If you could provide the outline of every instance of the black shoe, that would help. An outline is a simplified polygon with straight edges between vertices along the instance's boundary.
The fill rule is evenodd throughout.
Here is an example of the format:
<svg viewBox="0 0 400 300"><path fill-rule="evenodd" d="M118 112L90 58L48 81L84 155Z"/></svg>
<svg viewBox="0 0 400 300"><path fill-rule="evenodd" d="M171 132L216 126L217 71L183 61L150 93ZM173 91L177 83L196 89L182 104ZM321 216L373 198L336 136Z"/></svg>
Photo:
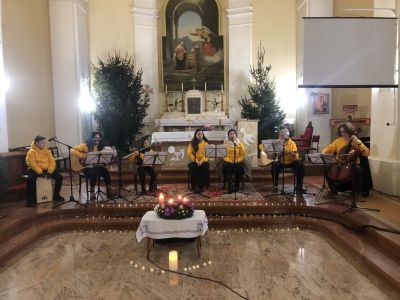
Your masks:
<svg viewBox="0 0 400 300"><path fill-rule="evenodd" d="M142 196L147 195L146 191L141 191L140 194Z"/></svg>
<svg viewBox="0 0 400 300"><path fill-rule="evenodd" d="M36 203L30 202L26 202L26 205L24 206L29 207L35 207L38 205Z"/></svg>
<svg viewBox="0 0 400 300"><path fill-rule="evenodd" d="M53 201L56 202L64 202L65 200L60 194L56 194L54 195L53 196Z"/></svg>

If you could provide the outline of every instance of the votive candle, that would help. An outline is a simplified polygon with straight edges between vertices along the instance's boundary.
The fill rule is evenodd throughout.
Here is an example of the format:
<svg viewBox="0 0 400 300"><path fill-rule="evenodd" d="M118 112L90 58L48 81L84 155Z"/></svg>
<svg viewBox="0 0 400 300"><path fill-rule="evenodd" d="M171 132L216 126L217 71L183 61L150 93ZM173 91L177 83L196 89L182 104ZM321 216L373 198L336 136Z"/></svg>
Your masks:
<svg viewBox="0 0 400 300"><path fill-rule="evenodd" d="M165 203L164 196L162 193L160 193L159 198L159 204L161 205Z"/></svg>
<svg viewBox="0 0 400 300"><path fill-rule="evenodd" d="M173 251L169 251L169 270L174 271L178 271L178 252L174 250Z"/></svg>

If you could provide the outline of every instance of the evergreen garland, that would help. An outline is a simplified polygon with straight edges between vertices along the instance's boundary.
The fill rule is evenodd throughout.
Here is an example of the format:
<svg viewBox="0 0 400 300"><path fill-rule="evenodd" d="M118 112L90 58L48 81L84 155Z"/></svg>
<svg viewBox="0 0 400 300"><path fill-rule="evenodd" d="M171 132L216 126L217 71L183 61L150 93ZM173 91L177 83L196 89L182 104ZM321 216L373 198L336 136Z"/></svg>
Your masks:
<svg viewBox="0 0 400 300"><path fill-rule="evenodd" d="M250 84L248 87L249 98L245 97L241 97L239 103L242 107L241 117L247 119L258 119L258 136L259 140L272 138L276 138L278 130L283 126L286 115L280 106L276 96L275 85L275 80L270 78L269 74L271 69L271 65L265 66L264 65L265 48L260 45L257 57L257 67L251 66L249 71L255 83Z"/></svg>
<svg viewBox="0 0 400 300"><path fill-rule="evenodd" d="M123 57L117 52L113 57L109 53L106 62L98 58L98 67L93 66L94 72L94 82L93 86L96 97L96 110L94 114L94 118L97 122L102 133L105 145L113 145L124 154L128 152L128 145L132 144L137 134L141 133L141 129L145 126L144 119L147 115L147 110L150 104L150 97L148 91L143 90L142 79L142 69L135 71L135 66L131 58L127 56Z"/></svg>

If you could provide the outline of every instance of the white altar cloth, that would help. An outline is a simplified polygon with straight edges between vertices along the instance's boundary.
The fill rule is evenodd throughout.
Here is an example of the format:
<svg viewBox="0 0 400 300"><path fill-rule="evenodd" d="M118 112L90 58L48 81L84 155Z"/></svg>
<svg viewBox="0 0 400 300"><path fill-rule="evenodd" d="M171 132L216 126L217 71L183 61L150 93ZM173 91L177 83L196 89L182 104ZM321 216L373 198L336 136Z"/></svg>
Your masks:
<svg viewBox="0 0 400 300"><path fill-rule="evenodd" d="M158 126L165 127L163 126L185 127L199 127L220 126L232 126L235 124L232 120L224 118L216 119L215 118L211 119L204 118L194 119L189 119L191 120L180 118L176 118L178 119L157 119L155 125Z"/></svg>
<svg viewBox="0 0 400 300"><path fill-rule="evenodd" d="M204 210L195 210L192 217L180 220L165 219L159 218L155 211L150 211L146 212L142 219L136 232L136 239L139 244L143 238L157 239L176 238L194 238L200 236L204 236L208 228L208 220Z"/></svg>
<svg viewBox="0 0 400 300"><path fill-rule="evenodd" d="M153 131L151 143L176 142L188 142L192 140L194 136L194 131L180 131L178 132L154 132ZM209 141L219 141L221 142L227 139L227 135L226 131L204 131L204 134Z"/></svg>

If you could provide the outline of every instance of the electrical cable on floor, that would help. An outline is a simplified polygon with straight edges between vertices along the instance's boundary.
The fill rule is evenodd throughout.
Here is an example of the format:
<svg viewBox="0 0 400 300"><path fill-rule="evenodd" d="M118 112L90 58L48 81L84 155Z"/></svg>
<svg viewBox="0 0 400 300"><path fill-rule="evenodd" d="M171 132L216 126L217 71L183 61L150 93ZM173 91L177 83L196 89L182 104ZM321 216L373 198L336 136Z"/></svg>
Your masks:
<svg viewBox="0 0 400 300"><path fill-rule="evenodd" d="M167 269L164 268L160 266L153 261L149 259L150 262L155 266L163 271L173 273L186 276L192 278L204 280L214 282L219 284L223 286L231 291L240 297L240 298L249 300L250 299L243 296L239 293L237 292L227 285L220 281L208 278L196 276L190 274L174 271Z"/></svg>

